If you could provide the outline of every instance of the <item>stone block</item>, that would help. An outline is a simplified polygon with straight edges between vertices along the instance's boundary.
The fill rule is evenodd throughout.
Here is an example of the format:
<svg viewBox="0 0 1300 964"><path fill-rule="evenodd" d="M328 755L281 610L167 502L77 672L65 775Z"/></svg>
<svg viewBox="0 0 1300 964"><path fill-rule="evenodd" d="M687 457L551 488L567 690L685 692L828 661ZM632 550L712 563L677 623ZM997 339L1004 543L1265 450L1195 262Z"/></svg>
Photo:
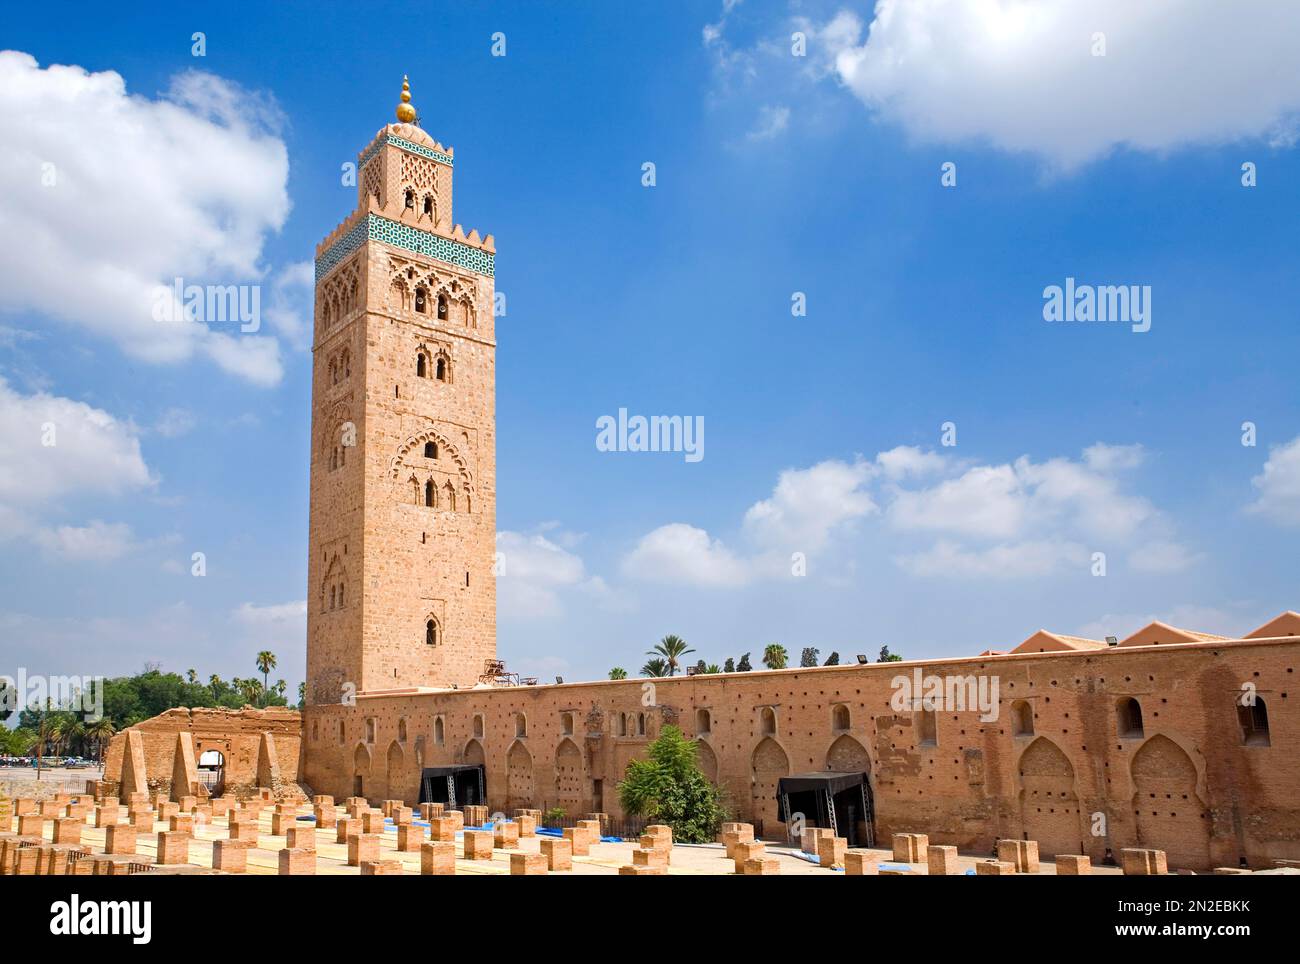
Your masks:
<svg viewBox="0 0 1300 964"><path fill-rule="evenodd" d="M362 862L360 873L364 876L369 875L402 875L403 871L401 861L394 859L384 859Z"/></svg>
<svg viewBox="0 0 1300 964"><path fill-rule="evenodd" d="M496 824L493 831L494 839L494 845L497 849L508 850L518 849L519 831L519 825L514 822L503 821Z"/></svg>
<svg viewBox="0 0 1300 964"><path fill-rule="evenodd" d="M425 827L408 822L399 824L397 828L397 850L401 852L418 852L425 841Z"/></svg>
<svg viewBox="0 0 1300 964"><path fill-rule="evenodd" d="M112 855L128 855L137 853L137 844L138 832L135 827L123 824L110 826L106 831L104 853Z"/></svg>
<svg viewBox="0 0 1300 964"><path fill-rule="evenodd" d="M548 871L548 861L541 853L523 852L514 852L509 855L510 865L510 875L546 875Z"/></svg>
<svg viewBox="0 0 1300 964"><path fill-rule="evenodd" d="M1016 873L1015 865L1012 861L992 860L977 862L975 866L976 875L1010 875Z"/></svg>
<svg viewBox="0 0 1300 964"><path fill-rule="evenodd" d="M463 835L464 845L463 855L466 860L490 860L493 852L493 834L489 831L466 830Z"/></svg>
<svg viewBox="0 0 1300 964"><path fill-rule="evenodd" d="M226 840L218 839L213 841L212 864L213 868L229 873L247 873L247 855L250 848L246 842L235 840Z"/></svg>
<svg viewBox="0 0 1300 964"><path fill-rule="evenodd" d="M53 833L52 842L56 844L80 845L82 830L85 825L83 818L71 817L62 817L53 820Z"/></svg>
<svg viewBox="0 0 1300 964"><path fill-rule="evenodd" d="M288 828L286 835L286 849L306 850L313 852L317 851L316 832L314 825L304 822Z"/></svg>
<svg viewBox="0 0 1300 964"><path fill-rule="evenodd" d="M873 875L876 871L876 856L869 851L857 850L847 850L844 856L844 871L846 875Z"/></svg>
<svg viewBox="0 0 1300 964"><path fill-rule="evenodd" d="M743 868L743 875L779 875L780 871L779 861L773 857L762 856L746 859Z"/></svg>
<svg viewBox="0 0 1300 964"><path fill-rule="evenodd" d="M362 833L363 829L361 819L353 817L347 817L345 818L339 818L336 823L336 843L342 844L346 844L350 837Z"/></svg>
<svg viewBox="0 0 1300 964"><path fill-rule="evenodd" d="M450 841L433 841L424 843L420 848L422 875L454 875L456 871L456 860L455 843Z"/></svg>
<svg viewBox="0 0 1300 964"><path fill-rule="evenodd" d="M348 859L347 857L347 866L360 866L363 861L379 860L380 837L374 834L356 833L347 838Z"/></svg>
<svg viewBox="0 0 1300 964"><path fill-rule="evenodd" d="M567 871L572 870L572 842L567 839L542 836L539 840L540 852L547 859L549 871Z"/></svg>
<svg viewBox="0 0 1300 964"><path fill-rule="evenodd" d="M847 850L847 839L831 836L825 836L818 840L818 851L819 865L824 868L843 866L844 856Z"/></svg>
<svg viewBox="0 0 1300 964"><path fill-rule="evenodd" d="M1125 875L1163 875L1168 873L1166 852L1161 850L1137 848L1126 848L1121 850L1121 866Z"/></svg>
<svg viewBox="0 0 1300 964"><path fill-rule="evenodd" d="M749 841L736 844L734 850L734 865L736 874L743 874L745 860L760 858L765 855L765 844L760 841Z"/></svg>
<svg viewBox="0 0 1300 964"><path fill-rule="evenodd" d="M315 851L292 848L284 848L279 851L278 858L278 875L316 875L316 855Z"/></svg>
<svg viewBox="0 0 1300 964"><path fill-rule="evenodd" d="M1091 875L1091 864L1090 857L1082 855L1057 855L1055 859L1056 875Z"/></svg>
<svg viewBox="0 0 1300 964"><path fill-rule="evenodd" d="M190 834L180 831L162 831L157 834L157 854L156 863L163 865L169 865L189 863L189 844L192 838Z"/></svg>

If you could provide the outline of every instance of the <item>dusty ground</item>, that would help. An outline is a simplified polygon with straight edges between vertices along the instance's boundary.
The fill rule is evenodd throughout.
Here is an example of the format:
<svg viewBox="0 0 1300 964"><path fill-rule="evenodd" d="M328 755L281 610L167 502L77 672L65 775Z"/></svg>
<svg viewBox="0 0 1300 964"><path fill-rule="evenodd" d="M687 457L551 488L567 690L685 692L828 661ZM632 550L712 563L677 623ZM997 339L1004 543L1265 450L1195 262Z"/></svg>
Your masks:
<svg viewBox="0 0 1300 964"><path fill-rule="evenodd" d="M40 799L52 797L61 792L77 794L84 793L87 781L101 779L102 768L90 767L81 769L45 768L41 770L37 780L38 770L28 767L2 767L0 771L0 796L7 796L12 799L19 796Z"/></svg>

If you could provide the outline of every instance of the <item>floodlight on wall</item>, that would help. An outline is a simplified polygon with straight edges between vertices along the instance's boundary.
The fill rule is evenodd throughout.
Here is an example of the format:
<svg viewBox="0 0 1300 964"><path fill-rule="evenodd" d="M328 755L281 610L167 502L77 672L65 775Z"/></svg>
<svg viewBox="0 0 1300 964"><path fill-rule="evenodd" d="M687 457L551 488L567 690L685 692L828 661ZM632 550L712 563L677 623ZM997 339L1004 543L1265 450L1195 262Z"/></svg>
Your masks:
<svg viewBox="0 0 1300 964"><path fill-rule="evenodd" d="M556 684L563 684L564 682L563 677L559 676L555 677Z"/></svg>
<svg viewBox="0 0 1300 964"><path fill-rule="evenodd" d="M1105 640L1108 646L1117 646L1118 642L1117 637L1113 636L1106 636Z"/></svg>
<svg viewBox="0 0 1300 964"><path fill-rule="evenodd" d="M858 654L857 653L856 658L858 664L867 664L869 661L866 655Z"/></svg>

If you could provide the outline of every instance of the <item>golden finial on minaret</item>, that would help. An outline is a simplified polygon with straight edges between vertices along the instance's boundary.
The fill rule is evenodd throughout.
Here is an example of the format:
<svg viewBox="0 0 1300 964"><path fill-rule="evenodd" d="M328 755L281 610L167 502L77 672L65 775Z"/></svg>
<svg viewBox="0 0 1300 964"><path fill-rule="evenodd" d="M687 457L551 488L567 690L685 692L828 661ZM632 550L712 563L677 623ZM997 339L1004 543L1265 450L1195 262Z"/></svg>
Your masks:
<svg viewBox="0 0 1300 964"><path fill-rule="evenodd" d="M410 86L407 76L404 75L400 98L401 102L397 105L396 116L399 122L409 124L415 122L417 115L416 110L411 104Z"/></svg>

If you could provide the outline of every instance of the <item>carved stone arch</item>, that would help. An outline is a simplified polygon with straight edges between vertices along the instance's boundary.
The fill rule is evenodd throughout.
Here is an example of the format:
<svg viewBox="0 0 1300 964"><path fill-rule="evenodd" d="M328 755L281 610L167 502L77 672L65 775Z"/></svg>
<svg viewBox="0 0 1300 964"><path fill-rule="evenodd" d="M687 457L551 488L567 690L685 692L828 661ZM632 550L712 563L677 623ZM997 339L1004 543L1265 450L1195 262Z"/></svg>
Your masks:
<svg viewBox="0 0 1300 964"><path fill-rule="evenodd" d="M570 814L581 812L585 801L585 769L581 751L573 739L565 738L557 746L555 760L556 799L558 804Z"/></svg>
<svg viewBox="0 0 1300 964"><path fill-rule="evenodd" d="M330 591L332 587L348 584L346 564L343 560L342 554L336 551L329 561L319 588L320 594L320 612L327 612L331 609L330 600Z"/></svg>
<svg viewBox="0 0 1300 964"><path fill-rule="evenodd" d="M705 740L697 740L697 760L701 771L710 782L717 785L719 778L719 762L716 754Z"/></svg>
<svg viewBox="0 0 1300 964"><path fill-rule="evenodd" d="M1075 769L1062 749L1053 741L1045 736L1038 736L1029 743L1019 757L1017 766L1022 829L1027 838L1038 842L1040 853L1044 857L1085 852L1085 819L1077 795Z"/></svg>
<svg viewBox="0 0 1300 964"><path fill-rule="evenodd" d="M534 786L534 768L532 756L523 742L517 739L510 747L506 756L507 782L507 810L532 807L535 795Z"/></svg>
<svg viewBox="0 0 1300 964"><path fill-rule="evenodd" d="M852 773L859 772L871 774L871 758L865 747L856 739L846 733L838 737L829 747L826 756L826 770Z"/></svg>
<svg viewBox="0 0 1300 964"><path fill-rule="evenodd" d="M416 457L423 463L423 449L426 442L433 441L439 446L440 459L449 457L467 486L473 487L473 477L467 461L458 444L452 442L451 438L431 427L408 437L401 445L390 463L390 472L393 479L401 478L402 469L414 467ZM418 452L419 456L413 456L412 452Z"/></svg>
<svg viewBox="0 0 1300 964"><path fill-rule="evenodd" d="M763 833L773 832L778 822L776 790L780 778L790 774L789 756L775 738L767 736L758 743L751 756L751 798L752 820L764 822Z"/></svg>
<svg viewBox="0 0 1300 964"><path fill-rule="evenodd" d="M331 451L339 442L342 436L343 426L352 420L351 415L351 392L335 401L324 414L322 421L322 434L318 441L318 446L317 450L323 454Z"/></svg>
<svg viewBox="0 0 1300 964"><path fill-rule="evenodd" d="M385 766L387 793L390 799L403 798L405 778L405 752L399 742L395 740L390 743L385 756Z"/></svg>
<svg viewBox="0 0 1300 964"><path fill-rule="evenodd" d="M471 738L466 744L463 751L462 756L463 763L470 766L485 764L485 755L483 747L478 738Z"/></svg>
<svg viewBox="0 0 1300 964"><path fill-rule="evenodd" d="M1210 865L1211 818L1200 790L1200 773L1191 755L1167 734L1154 734L1147 738L1132 759L1131 770L1134 791L1133 804L1139 847L1166 850L1169 868L1202 869Z"/></svg>
<svg viewBox="0 0 1300 964"><path fill-rule="evenodd" d="M355 747L353 755L353 771L354 775L369 776L371 772L371 755L368 747L363 741Z"/></svg>

